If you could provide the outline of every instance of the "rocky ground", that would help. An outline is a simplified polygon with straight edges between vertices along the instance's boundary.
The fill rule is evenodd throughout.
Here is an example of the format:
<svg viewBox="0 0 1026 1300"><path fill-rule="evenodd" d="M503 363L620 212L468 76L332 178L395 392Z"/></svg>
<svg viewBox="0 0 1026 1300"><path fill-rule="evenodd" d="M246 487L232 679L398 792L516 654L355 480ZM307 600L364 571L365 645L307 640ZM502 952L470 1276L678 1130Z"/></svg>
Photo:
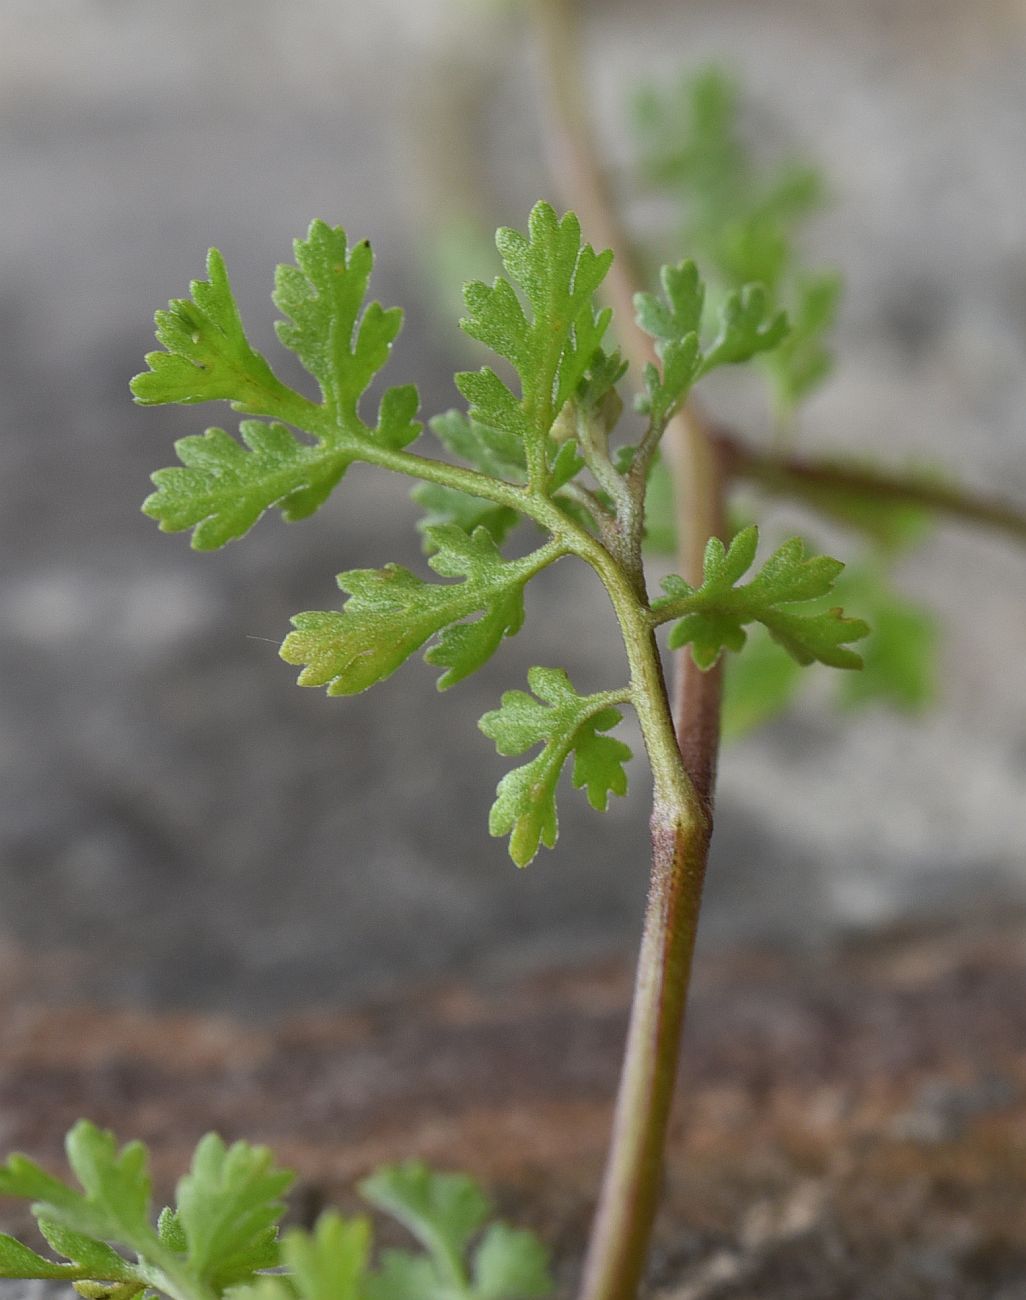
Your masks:
<svg viewBox="0 0 1026 1300"><path fill-rule="evenodd" d="M862 938L818 959L766 947L737 949L706 962L697 982L649 1287L654 1300L1012 1300L1026 1293L1026 917L1006 915ZM292 1216L309 1222L326 1203L353 1208L352 1181L378 1162L413 1156L474 1172L495 1192L503 1214L537 1229L553 1249L562 1297L571 1295L604 1146L631 978L623 963L580 965L502 984L439 984L368 1004L348 1014L309 1013L257 1028L214 1016L48 1008L25 996L35 963L25 953L9 953L0 970L0 1110L5 1148L25 1149L56 1169L61 1163L58 1135L82 1113L151 1143L158 1191L166 1194L202 1131L266 1142L300 1174ZM6 1202L3 1226L22 1230L26 1217Z"/></svg>

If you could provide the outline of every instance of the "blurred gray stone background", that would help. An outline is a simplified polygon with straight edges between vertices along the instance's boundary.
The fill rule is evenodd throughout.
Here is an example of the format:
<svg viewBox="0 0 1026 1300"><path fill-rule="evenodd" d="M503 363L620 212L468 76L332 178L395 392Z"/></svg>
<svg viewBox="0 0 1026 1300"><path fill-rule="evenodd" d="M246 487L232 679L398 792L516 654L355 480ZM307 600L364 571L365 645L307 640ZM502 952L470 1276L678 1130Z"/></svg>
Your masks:
<svg viewBox="0 0 1026 1300"><path fill-rule="evenodd" d="M441 318L430 263L433 223L467 191L482 218L517 224L550 185L543 168L533 61L514 14L468 0L173 0L4 0L0 7L0 378L4 431L0 444L0 934L6 958L31 964L49 995L263 1013L312 1001L346 1001L408 978L466 968L480 974L633 946L645 884L646 781L638 763L632 795L603 820L566 792L559 848L519 874L486 831L486 808L503 766L474 723L532 663L563 664L590 690L617 678L620 657L601 594L586 573L562 567L531 592L527 629L484 672L442 698L417 660L365 697L336 701L296 689L275 651L292 611L333 603L335 571L393 560L420 563L406 484L357 470L317 518L290 528L271 518L225 552L198 556L137 513L151 469L172 462L171 440L229 417L215 408L137 410L126 387L151 344L151 313L201 272L208 243L225 251L252 337L272 350L271 272L315 214L375 240L378 295L409 313L389 374L419 383L429 413L455 402L450 374L468 359L451 314ZM848 282L836 375L804 415L804 445L940 462L975 486L1026 501L1026 7L1021 0L855 0L847 5L711 0L682 4L594 4L588 50L599 127L617 167L629 157L624 107L636 83L715 59L741 73L753 131L772 149L806 149L829 173L837 202L814 231L814 255L842 267ZM901 572L945 624L942 700L916 722L875 710L842 719L819 699L725 753L705 943L761 934L817 943L845 928L941 909L1021 902L1026 894L1026 598L1026 558L1001 539L947 526ZM753 408L744 393L721 408L746 419ZM444 110L467 80L470 107Z"/></svg>

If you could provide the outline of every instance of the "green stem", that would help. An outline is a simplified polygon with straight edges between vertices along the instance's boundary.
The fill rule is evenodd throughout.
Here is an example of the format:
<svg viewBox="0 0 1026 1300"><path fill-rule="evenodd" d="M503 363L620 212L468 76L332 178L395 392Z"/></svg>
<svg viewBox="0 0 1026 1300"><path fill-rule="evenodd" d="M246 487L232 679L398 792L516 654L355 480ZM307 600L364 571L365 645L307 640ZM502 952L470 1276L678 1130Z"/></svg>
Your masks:
<svg viewBox="0 0 1026 1300"><path fill-rule="evenodd" d="M636 626L648 607L622 596L615 582L603 575L620 619L636 686L635 701L654 773L651 880L626 1047L605 1174L588 1249L579 1300L634 1300L642 1278L657 1204L711 830L712 796L719 736L721 669L699 673L686 650L681 656L675 732L652 628ZM575 23L577 0L535 0L534 11L553 111L554 175L563 182L564 197L579 213L587 238L614 249L615 259L607 285L626 350L637 376L653 357L652 343L634 323L633 296L642 283L616 219L590 132L579 64L581 39ZM707 429L693 409L685 409L670 423L668 454L681 507L682 570L689 579L701 581L701 562L707 537L724 532L724 478Z"/></svg>
<svg viewBox="0 0 1026 1300"><path fill-rule="evenodd" d="M565 522L565 517L551 502L549 498L538 496L526 488L497 479L476 471L405 451L396 450L375 444L368 439L362 439L356 451L356 457L368 463L392 470L403 475L454 489L475 497L509 507L532 518L547 527L547 521L554 515ZM540 503L551 508L547 510L538 510Z"/></svg>

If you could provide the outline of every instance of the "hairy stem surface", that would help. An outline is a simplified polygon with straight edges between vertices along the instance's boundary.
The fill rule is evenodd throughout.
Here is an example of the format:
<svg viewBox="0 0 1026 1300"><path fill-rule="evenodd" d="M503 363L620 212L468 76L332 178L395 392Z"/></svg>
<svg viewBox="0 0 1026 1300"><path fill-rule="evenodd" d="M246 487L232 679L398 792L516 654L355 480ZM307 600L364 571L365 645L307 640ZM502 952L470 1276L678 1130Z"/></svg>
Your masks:
<svg viewBox="0 0 1026 1300"><path fill-rule="evenodd" d="M721 668L699 673L686 649L682 652L672 756L668 751L658 714L670 719L662 670L650 631L642 640L640 630L635 645L648 644L655 669L635 697L649 753L658 752L662 771L653 760L652 869L631 1017L607 1163L580 1291L581 1300L633 1300L643 1276L658 1198L711 831L712 796L719 736ZM614 212L590 134L578 60L581 39L574 24L576 0L535 0L535 17L555 124L553 168L568 203L578 212L587 237L614 250L615 258L607 287L636 376L655 358L651 340L634 324L633 295L642 286ZM724 484L719 457L702 422L692 410L676 416L666 434L680 506L683 574L701 582L702 555L709 536L724 533ZM611 590L630 653L633 635Z"/></svg>

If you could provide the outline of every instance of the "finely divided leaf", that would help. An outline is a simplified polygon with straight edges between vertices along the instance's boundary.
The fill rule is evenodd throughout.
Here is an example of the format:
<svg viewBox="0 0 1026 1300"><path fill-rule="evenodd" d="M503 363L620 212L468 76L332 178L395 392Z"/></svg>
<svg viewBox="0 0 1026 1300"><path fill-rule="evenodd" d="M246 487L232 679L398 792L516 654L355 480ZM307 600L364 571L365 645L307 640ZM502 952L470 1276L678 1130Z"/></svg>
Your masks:
<svg viewBox="0 0 1026 1300"><path fill-rule="evenodd" d="M430 428L446 448L455 456L488 477L519 484L527 480L523 443L513 434L486 427L457 410L451 410L429 420ZM432 550L431 531L435 526L455 524L470 534L479 526L486 528L498 546L519 522L520 516L512 509L436 483L421 483L410 494L427 512L417 526L424 536L426 550Z"/></svg>
<svg viewBox="0 0 1026 1300"><path fill-rule="evenodd" d="M676 189L682 209L683 227L677 237L680 245L696 252L720 292L741 291L747 284L761 284L773 305L786 309L792 327L787 339L767 353L764 367L773 385L777 411L784 416L823 380L832 360L823 340L834 316L840 281L832 272L803 272L796 238L799 225L824 202L824 186L817 170L788 159L767 172L755 165L738 126L739 100L736 86L715 67L694 76L668 96L649 92L640 106L639 121L649 147L648 168L658 182Z"/></svg>
<svg viewBox="0 0 1026 1300"><path fill-rule="evenodd" d="M428 541L435 551L428 564L443 577L463 577L463 582L448 584L426 583L401 565L389 565L382 569L352 571L338 575L339 587L351 596L341 611L310 611L293 617L294 630L281 647L281 657L290 664L305 665L298 684L327 687L330 695L356 694L388 676L432 636L440 636L424 658L446 670L437 684L444 690L473 672L489 658L504 637L516 634L523 621L523 589L529 579L563 552L553 543L521 559L505 562L488 531L481 526L470 535L452 524L428 529ZM462 622L475 613L482 615L471 623Z"/></svg>
<svg viewBox="0 0 1026 1300"><path fill-rule="evenodd" d="M838 586L845 601L854 603L866 613L873 630L862 648L863 672L846 677L838 686L842 704L858 706L878 703L913 712L920 711L933 700L936 693L938 632L936 621L927 610L894 591L884 564L870 561L861 566L847 568Z"/></svg>
<svg viewBox="0 0 1026 1300"><path fill-rule="evenodd" d="M475 1300L529 1300L550 1295L553 1288L553 1281L549 1270L548 1253L541 1243L531 1232L513 1229L502 1223L496 1223L489 1228L475 1253L473 1272Z"/></svg>
<svg viewBox="0 0 1026 1300"><path fill-rule="evenodd" d="M660 275L663 294L639 293L634 297L637 323L656 340L656 350L662 363L661 372L653 365L646 366L645 381L648 397L642 404L656 423L662 423L686 398L690 389L698 379L720 365L741 362L777 346L789 331L785 313L772 310L767 291L759 284L748 284L738 293L729 293L720 311L717 335L708 346L702 347L701 331L706 289L693 262L686 260L675 266L663 266Z"/></svg>
<svg viewBox="0 0 1026 1300"><path fill-rule="evenodd" d="M148 1284L172 1294L185 1278L198 1294L220 1294L226 1287L251 1279L256 1271L277 1264L276 1225L284 1207L278 1198L292 1176L272 1167L269 1152L239 1142L228 1148L212 1134L198 1145L190 1173L180 1181L178 1211L165 1210L155 1231L150 1218L150 1183L146 1148L136 1141L119 1149L114 1136L82 1120L67 1136L68 1159L85 1192L81 1195L21 1157L13 1157L0 1173L0 1193L32 1197L40 1229L50 1246L73 1262L46 1276L74 1276L98 1283L115 1282L137 1290ZM18 1276L44 1276L28 1257L16 1258L14 1247L5 1253L9 1266L19 1268ZM140 1258L139 1266L126 1261L105 1242L132 1249ZM5 1256L0 1242L0 1267Z"/></svg>
<svg viewBox="0 0 1026 1300"><path fill-rule="evenodd" d="M774 309L766 289L761 284L747 284L738 292L730 292L721 310L717 336L704 353L700 373L704 375L718 366L743 362L760 352L766 352L777 346L788 335L789 327L786 313Z"/></svg>
<svg viewBox="0 0 1026 1300"><path fill-rule="evenodd" d="M68 1134L66 1146L69 1163L85 1192L85 1204L80 1208L55 1206L56 1213L46 1215L75 1232L94 1237L123 1242L143 1254L156 1237L150 1219L150 1182L147 1150L140 1141L129 1142L119 1150L115 1136L86 1122L79 1122Z"/></svg>
<svg viewBox="0 0 1026 1300"><path fill-rule="evenodd" d="M74 1262L74 1266L93 1280L133 1280L135 1275L133 1267L108 1245L72 1231L60 1224L52 1222L43 1217L37 1217L37 1225L45 1240L57 1253Z"/></svg>
<svg viewBox="0 0 1026 1300"><path fill-rule="evenodd" d="M361 1285L368 1263L370 1248L370 1225L364 1217L346 1220L335 1212L326 1212L319 1217L312 1233L293 1230L285 1234L282 1245L283 1261L291 1271L291 1280L301 1300L363 1300L364 1293Z"/></svg>
<svg viewBox="0 0 1026 1300"><path fill-rule="evenodd" d="M210 250L207 261L208 280L190 283L191 299L172 299L167 310L155 314L157 339L167 351L150 353L145 358L150 370L134 377L130 388L139 404L191 403L221 399L229 400L236 410L257 414L278 414L280 406L294 396L274 375L265 359L250 346L243 329L223 258L215 248Z"/></svg>
<svg viewBox="0 0 1026 1300"><path fill-rule="evenodd" d="M802 667L773 639L765 628L757 624L749 630L743 654L733 656L727 664L724 683L721 734L726 744L758 728L786 710L806 680ZM862 674L850 674L848 678L858 678Z"/></svg>
<svg viewBox="0 0 1026 1300"><path fill-rule="evenodd" d="M87 1198L48 1174L25 1156L13 1155L0 1171L0 1194L31 1199L41 1233L52 1248L72 1263L63 1264L49 1261L9 1237L0 1236L0 1276L27 1278L88 1278L124 1281L137 1279L133 1268L98 1237L132 1244L136 1248L150 1244L147 1222L137 1214L137 1204L148 1204L147 1183L138 1183L140 1144L126 1147L121 1161L115 1159L113 1172L107 1162L114 1139L81 1122L68 1138L69 1156L74 1144L76 1169L84 1186L92 1189ZM98 1153L98 1169L88 1169L87 1145L97 1137L103 1149Z"/></svg>
<svg viewBox="0 0 1026 1300"><path fill-rule="evenodd" d="M140 1142L129 1143L119 1151L114 1135L82 1120L68 1133L66 1145L69 1162L86 1194L81 1195L20 1157L12 1157L4 1173L16 1166L15 1177L8 1179L0 1175L0 1193L33 1197L35 1214L86 1238L123 1244L144 1255L159 1244L150 1222L150 1184L146 1149Z"/></svg>
<svg viewBox="0 0 1026 1300"><path fill-rule="evenodd" d="M489 823L491 835L510 835L510 856L518 866L528 865L542 844L552 849L557 837L556 785L566 760L574 754L573 785L586 788L591 806L605 811L609 793L626 794L627 776L622 765L632 756L628 746L604 734L622 719L609 693L578 696L564 670L534 667L527 676L533 696L517 690L504 693L501 708L485 715L478 725L504 755L518 755L540 743L544 747L533 760L507 774L499 784Z"/></svg>
<svg viewBox="0 0 1026 1300"><path fill-rule="evenodd" d="M497 546L501 544L520 521L521 516L512 509L439 484L423 483L412 490L411 496L426 512L416 526L423 536L424 550L429 554L436 548L432 538L437 526L456 526L471 535L481 526L487 531Z"/></svg>
<svg viewBox="0 0 1026 1300"><path fill-rule="evenodd" d="M415 1255L407 1251L390 1249L383 1252L378 1270L367 1277L360 1300L455 1300L467 1300L466 1288L454 1289L453 1285L442 1280L432 1259L424 1255Z"/></svg>
<svg viewBox="0 0 1026 1300"><path fill-rule="evenodd" d="M471 405L471 419L522 442L533 477L547 474L552 426L562 407L584 377L610 321L608 310L596 313L591 301L612 260L611 252L596 254L589 244L582 245L579 220L570 212L560 220L550 205L539 202L531 212L528 235L509 229L500 229L495 240L510 280L499 277L489 286L477 280L464 288L468 314L462 329L511 363L520 380L518 397L490 368L456 375L457 387ZM530 310L530 319L510 281L520 286Z"/></svg>
<svg viewBox="0 0 1026 1300"><path fill-rule="evenodd" d="M466 1175L434 1172L416 1161L381 1169L360 1183L360 1193L375 1207L386 1212L403 1224L429 1253L441 1279L449 1283L462 1281L464 1277L463 1256L470 1238L483 1226L491 1210L490 1202L478 1185Z"/></svg>
<svg viewBox="0 0 1026 1300"><path fill-rule="evenodd" d="M772 380L779 408L785 412L794 408L826 378L832 368L833 356L824 343L824 336L834 324L842 288L841 278L836 272L828 271L799 277L794 289L795 301L788 313L791 328L786 338L766 356L765 363Z"/></svg>
<svg viewBox="0 0 1026 1300"><path fill-rule="evenodd" d="M822 607L833 601L856 606L866 615L872 630L860 648L863 671L843 674L836 687L839 704L850 706L880 704L915 712L927 705L935 694L937 628L929 612L907 601L893 591L885 567L877 561L845 568L831 594L817 602ZM743 654L730 662L725 683L723 734L729 740L760 725L786 708L805 678L799 665L760 627L751 631Z"/></svg>
<svg viewBox="0 0 1026 1300"><path fill-rule="evenodd" d="M373 253L366 239L349 249L346 233L341 227L332 228L320 220L310 224L307 239L293 241L297 266L279 265L276 276L274 302L288 319L277 324L278 339L294 353L317 381L330 415L345 425L357 425L357 404L376 373L383 367L403 321L400 308L383 309L376 301L362 307L373 265Z"/></svg>
<svg viewBox="0 0 1026 1300"><path fill-rule="evenodd" d="M202 436L190 436L176 441L175 448L184 468L174 467L158 470L151 476L158 489L145 500L142 511L159 522L162 531L174 532L193 528L192 547L201 550L214 549L244 535L268 508L277 505L288 522L309 516L326 500L354 457L351 451L302 443L284 425L245 421L240 425L241 443L219 428L210 429Z"/></svg>
<svg viewBox="0 0 1026 1300"><path fill-rule="evenodd" d="M431 430L452 454L486 475L516 483L523 483L526 479L526 463L523 444L512 435L487 426L457 410L452 409L429 420Z"/></svg>
<svg viewBox="0 0 1026 1300"><path fill-rule="evenodd" d="M691 260L685 260L676 265L666 265L661 268L660 279L663 291L662 299L654 293L638 292L634 299L637 322L643 330L661 342L683 340L688 334L700 334L705 297L705 285L701 280L695 263Z"/></svg>
<svg viewBox="0 0 1026 1300"><path fill-rule="evenodd" d="M649 414L654 424L662 425L683 403L701 370L702 356L697 334L689 334L684 339L665 342L657 346L662 363L661 371L651 363L646 364L644 374L646 397L638 398L638 407Z"/></svg>
<svg viewBox="0 0 1026 1300"><path fill-rule="evenodd" d="M840 668L860 668L862 661L847 645L868 635L869 627L859 619L847 619L838 608L822 612L795 612L789 606L827 595L844 565L826 556L806 556L802 538L791 538L774 553L752 581L742 586L735 585L754 561L759 531L753 526L739 532L727 550L717 538L710 539L705 552L703 585L697 590L675 575L663 581L667 595L652 605L661 622L679 618L668 638L671 649L691 644L693 658L700 668L711 668L724 649L739 651L746 641L745 624L755 621L764 624L774 638L801 664L818 661Z"/></svg>
<svg viewBox="0 0 1026 1300"><path fill-rule="evenodd" d="M277 1264L277 1226L285 1207L280 1198L292 1181L293 1174L275 1167L269 1149L238 1142L229 1147L214 1133L206 1135L196 1148L190 1172L178 1183L176 1219L185 1235L187 1260L194 1275L218 1290L249 1278L255 1271Z"/></svg>
<svg viewBox="0 0 1026 1300"><path fill-rule="evenodd" d="M64 1199L75 1199L78 1195L58 1179L51 1176L32 1160L20 1153L10 1155L5 1165L0 1166L0 1195L23 1198L35 1201L56 1203Z"/></svg>
<svg viewBox="0 0 1026 1300"><path fill-rule="evenodd" d="M32 1199L40 1230L50 1246L70 1263L51 1260L0 1233L0 1278L71 1281L87 1300L131 1300L140 1293L212 1300L227 1294L235 1300L531 1300L549 1292L546 1253L532 1235L494 1223L479 1239L469 1261L467 1251L484 1226L492 1206L478 1185L462 1174L436 1174L417 1162L377 1171L360 1186L364 1197L405 1225L427 1252L424 1256L386 1250L377 1272L370 1269L371 1228L366 1218L345 1219L331 1211L320 1216L312 1232L293 1229L277 1244L277 1224L285 1208L280 1199L293 1175L275 1167L268 1150L238 1141L230 1147L210 1133L198 1144L190 1170L178 1183L177 1209L164 1208L155 1231L151 1225L146 1149L138 1142L119 1149L113 1136L82 1120L67 1137L68 1157L85 1191L81 1194L17 1154L0 1169L0 1193ZM138 1263L121 1257L106 1241L135 1250ZM285 1271L271 1276L259 1272L276 1266L280 1259Z"/></svg>
<svg viewBox="0 0 1026 1300"><path fill-rule="evenodd" d="M11 1279L68 1279L80 1278L86 1275L75 1264L55 1262L39 1255L13 1238L5 1234L0 1234L0 1278Z"/></svg>
<svg viewBox="0 0 1026 1300"><path fill-rule="evenodd" d="M279 336L318 380L325 403L320 407L278 381L263 358L248 346L220 254L210 252L210 281L192 284L193 301L179 300L157 315L158 337L168 350L147 356L151 371L133 379L132 390L143 404L228 399L236 410L272 416L286 423L242 422L241 443L219 428L180 440L175 447L184 466L160 470L153 477L158 489L142 507L166 532L194 528L193 546L212 549L243 535L270 506L278 505L287 521L307 517L324 503L350 463L370 447L399 451L420 435L415 386L399 386L383 393L374 425L363 423L358 411L359 400L385 362L401 324L401 311L363 303L372 264L370 246L364 242L349 250L344 230L313 222L307 240L295 242L298 265L278 267L275 302L290 319L279 323ZM285 424L310 432L314 445L300 441Z"/></svg>

